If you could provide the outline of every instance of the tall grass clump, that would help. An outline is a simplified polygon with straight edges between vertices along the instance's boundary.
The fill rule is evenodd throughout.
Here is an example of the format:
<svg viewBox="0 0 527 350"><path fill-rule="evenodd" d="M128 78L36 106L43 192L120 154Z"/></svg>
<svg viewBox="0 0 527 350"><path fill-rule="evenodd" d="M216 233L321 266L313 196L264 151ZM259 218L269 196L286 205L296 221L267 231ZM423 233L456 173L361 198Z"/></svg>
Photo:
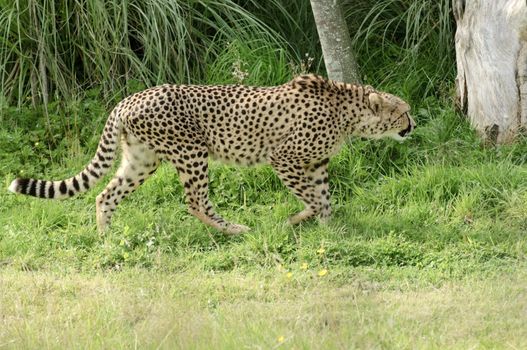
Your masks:
<svg viewBox="0 0 527 350"><path fill-rule="evenodd" d="M430 0L408 0L352 1L344 0L343 5L351 32L354 37L354 43L365 82L395 90L414 101L419 101L428 96L443 97L448 94L453 80L455 70L454 31L453 17L451 13L451 1L447 0L434 1Z"/></svg>
<svg viewBox="0 0 527 350"><path fill-rule="evenodd" d="M262 2L255 2L245 5L247 9L274 30L287 38L288 44L288 48L298 63L307 57L312 57L313 63L310 69L315 72L322 72L324 69L324 64L316 27L310 3L309 1L273 0Z"/></svg>
<svg viewBox="0 0 527 350"><path fill-rule="evenodd" d="M255 85L272 85L288 81L291 77L298 65L294 64L288 52L285 48L277 47L270 45L264 40L255 40L242 42L237 40L229 42L222 51L208 54L205 59L208 62L204 68L205 74L205 79L208 84L224 84L233 83Z"/></svg>
<svg viewBox="0 0 527 350"><path fill-rule="evenodd" d="M111 1L97 0L90 1L72 0L65 1L49 0L44 1L30 0L0 0L0 96L4 105L23 104L32 100L34 105L54 99L70 99L86 89L96 86L108 97L141 86L169 82L184 82L201 81L206 65L205 58L220 54L230 42L247 42L259 40L267 46L280 47L287 46L280 35L247 10L246 6L258 2L250 0L243 6L233 0L206 1L190 0L179 1L165 0L140 1L136 0Z"/></svg>

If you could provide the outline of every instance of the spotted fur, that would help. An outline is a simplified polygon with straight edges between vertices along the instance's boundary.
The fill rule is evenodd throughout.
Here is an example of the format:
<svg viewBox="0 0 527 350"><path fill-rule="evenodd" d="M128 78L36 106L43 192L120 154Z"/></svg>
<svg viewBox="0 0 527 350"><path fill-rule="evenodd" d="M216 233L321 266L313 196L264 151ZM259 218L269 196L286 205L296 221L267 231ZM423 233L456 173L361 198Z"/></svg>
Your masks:
<svg viewBox="0 0 527 350"><path fill-rule="evenodd" d="M44 198L65 198L88 190L108 172L115 158L119 140L123 151L122 161L116 174L96 200L97 225L101 231L106 228L118 203L145 181L158 167L160 160L166 160L174 165L183 184L189 212L205 223L221 231L232 234L248 231L248 227L227 222L215 212L208 196L208 156L227 162L245 165L267 163L273 167L282 181L305 205L305 209L288 220L293 225L316 215L326 220L331 213L329 197L327 165L330 157L337 152L345 139L351 135L373 138L389 136L402 141L412 130L415 124L409 114L409 105L395 96L375 90L369 86L352 85L330 81L318 76L303 75L283 85L273 87L176 85L165 85L154 87L127 97L114 108L106 124L94 158L80 173L66 180L54 181L16 178L8 188L13 192Z"/></svg>

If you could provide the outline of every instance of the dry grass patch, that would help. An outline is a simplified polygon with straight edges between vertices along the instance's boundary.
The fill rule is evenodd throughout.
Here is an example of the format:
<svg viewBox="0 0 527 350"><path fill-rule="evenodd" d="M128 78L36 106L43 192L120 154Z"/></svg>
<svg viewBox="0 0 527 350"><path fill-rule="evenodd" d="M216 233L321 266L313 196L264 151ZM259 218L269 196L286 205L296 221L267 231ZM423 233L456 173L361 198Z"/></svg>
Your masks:
<svg viewBox="0 0 527 350"><path fill-rule="evenodd" d="M12 349L35 348L142 348L191 349L216 348L226 349L291 348L325 349L368 348L525 348L527 343L527 276L523 271L509 275L498 274L490 278L450 282L438 288L376 283L369 281L365 275L346 281L341 274L331 271L329 275L321 278L312 271L290 278L282 273L265 271L247 275L239 271L217 274L189 271L174 274L133 270L118 273L68 274L45 272L22 272L7 268L0 274L0 348Z"/></svg>

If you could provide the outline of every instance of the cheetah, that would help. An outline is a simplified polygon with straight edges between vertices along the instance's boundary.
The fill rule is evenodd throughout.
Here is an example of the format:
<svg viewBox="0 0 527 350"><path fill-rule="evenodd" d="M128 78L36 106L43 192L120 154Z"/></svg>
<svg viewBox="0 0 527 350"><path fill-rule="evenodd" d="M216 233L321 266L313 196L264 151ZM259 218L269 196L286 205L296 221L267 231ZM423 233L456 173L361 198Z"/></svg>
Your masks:
<svg viewBox="0 0 527 350"><path fill-rule="evenodd" d="M351 136L371 138L391 137L403 141L415 127L408 104L396 96L375 90L370 86L355 85L332 81L316 75L301 75L282 85L271 87L261 87L237 85L212 86L204 85L161 85L133 94L117 104L108 118L95 155L89 164L78 174L65 180L54 181L19 178L15 179L8 188L13 192L43 198L67 198L90 189L111 169L120 140L122 151L122 159L116 174L96 199L96 218L98 230L104 232L118 204L154 173L162 160L170 162L176 168L183 186L188 211L204 223L227 234L237 234L248 231L249 227L229 222L216 213L208 197L208 157L226 162L249 166L259 163L266 163L272 166L281 180L304 204L304 209L288 219L292 225L317 216L325 222L331 214L327 167L330 157L336 154L345 140Z"/></svg>

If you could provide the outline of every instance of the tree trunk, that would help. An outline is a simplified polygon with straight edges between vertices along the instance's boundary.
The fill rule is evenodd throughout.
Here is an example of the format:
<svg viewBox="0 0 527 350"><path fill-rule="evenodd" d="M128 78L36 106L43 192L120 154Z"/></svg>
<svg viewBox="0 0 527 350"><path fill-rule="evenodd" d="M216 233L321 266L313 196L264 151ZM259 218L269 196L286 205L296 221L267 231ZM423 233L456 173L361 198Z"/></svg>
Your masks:
<svg viewBox="0 0 527 350"><path fill-rule="evenodd" d="M452 0L457 27L455 38L457 69L456 86L459 106L468 116L472 124L485 140L491 143L507 143L512 141L521 130L527 128L527 5L525 0Z"/></svg>
<svg viewBox="0 0 527 350"><path fill-rule="evenodd" d="M358 83L360 80L354 55L352 49L351 40L345 20L338 0L311 0L311 5L316 24L321 45L328 77L333 80L350 83Z"/></svg>

